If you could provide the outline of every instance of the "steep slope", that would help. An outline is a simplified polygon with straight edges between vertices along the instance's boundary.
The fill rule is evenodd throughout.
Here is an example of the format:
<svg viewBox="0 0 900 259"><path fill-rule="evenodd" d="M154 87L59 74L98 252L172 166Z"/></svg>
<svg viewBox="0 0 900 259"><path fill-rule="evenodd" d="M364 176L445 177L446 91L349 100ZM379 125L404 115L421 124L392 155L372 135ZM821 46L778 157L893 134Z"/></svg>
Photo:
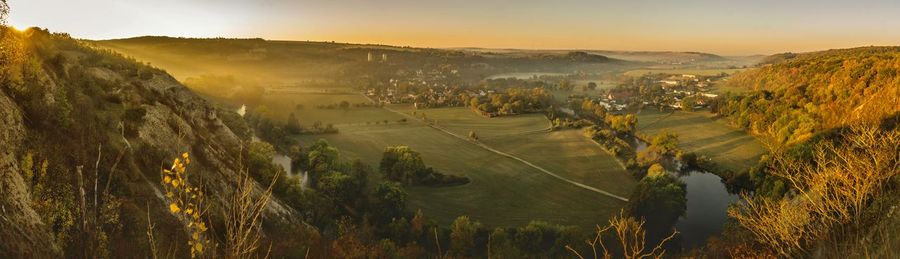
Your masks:
<svg viewBox="0 0 900 259"><path fill-rule="evenodd" d="M791 55L777 63L735 74L728 82L731 86L759 90L755 95L730 98L720 113L729 116L734 116L738 124L755 132L772 136L779 142L794 143L804 142L818 132L857 122L873 123L900 111L900 52L900 47L865 47Z"/></svg>
<svg viewBox="0 0 900 259"><path fill-rule="evenodd" d="M763 257L777 255L781 257L850 258L862 257L889 258L896 257L897 232L888 226L896 221L895 212L900 176L900 152L900 126L900 47L865 47L798 54L785 54L769 60L774 63L734 75L728 83L735 87L745 87L755 90L741 95L725 97L712 107L721 115L731 117L736 124L768 138L770 152L748 174L736 177L731 181L753 195L744 196L743 202L732 207L729 212L737 225L724 240L739 243L728 249L744 257Z"/></svg>
<svg viewBox="0 0 900 259"><path fill-rule="evenodd" d="M25 182L19 174L19 167L14 158L16 153L10 147L17 147L21 145L24 135L24 128L21 114L14 102L4 95L0 93L0 126L0 147L4 147L0 152L0 193L4 194L0 198L0 241L0 257L12 258L17 257L52 257L60 255L60 247L54 242L48 227L31 207L32 201Z"/></svg>
<svg viewBox="0 0 900 259"><path fill-rule="evenodd" d="M0 216L0 257L132 257L134 251L149 251L146 236L148 222L155 224L159 242L167 247L190 239L182 224L170 213L161 188L160 171L183 152L189 153L193 161L188 168L191 182L208 194L209 221L214 228L222 223L221 212L230 206L227 201L233 191L247 140L237 137L218 116L226 111L216 109L163 71L124 58L111 52L91 48L64 35L33 29L20 33L4 27L0 31L4 48L0 54L0 143L0 176L2 180L0 202L3 210ZM305 226L295 216L295 211L275 200L269 203L265 214L268 229ZM186 246L182 245L176 253L186 254Z"/></svg>

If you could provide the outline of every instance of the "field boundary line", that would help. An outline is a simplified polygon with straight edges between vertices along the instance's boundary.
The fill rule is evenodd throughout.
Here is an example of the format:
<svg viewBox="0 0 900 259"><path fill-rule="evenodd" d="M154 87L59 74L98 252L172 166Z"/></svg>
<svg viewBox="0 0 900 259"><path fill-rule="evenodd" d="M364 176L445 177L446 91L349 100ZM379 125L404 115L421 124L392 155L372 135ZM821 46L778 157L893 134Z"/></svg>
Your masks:
<svg viewBox="0 0 900 259"><path fill-rule="evenodd" d="M440 127L431 124L421 120L411 115L391 109L387 107L381 107L386 110L407 117L411 118L424 123L428 126L457 138L473 144L494 153L520 162L553 177L581 188L587 190L595 192L621 201L628 202L628 199L618 195L590 186L574 181L559 175L516 156L493 148L482 143L473 141L466 137L462 136Z"/></svg>
<svg viewBox="0 0 900 259"><path fill-rule="evenodd" d="M673 111L671 112L670 112L664 116L661 117L654 120L648 124L647 124L642 127L635 128L638 130L646 129L646 128L651 126L655 124L672 116L677 111Z"/></svg>

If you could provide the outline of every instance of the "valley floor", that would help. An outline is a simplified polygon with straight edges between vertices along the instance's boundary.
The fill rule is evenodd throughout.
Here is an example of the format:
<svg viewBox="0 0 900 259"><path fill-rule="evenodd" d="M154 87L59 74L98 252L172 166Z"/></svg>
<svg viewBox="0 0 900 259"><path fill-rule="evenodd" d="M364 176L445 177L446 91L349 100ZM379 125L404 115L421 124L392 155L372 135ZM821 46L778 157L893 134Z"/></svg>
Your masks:
<svg viewBox="0 0 900 259"><path fill-rule="evenodd" d="M409 189L411 210L422 209L425 214L441 223L449 223L458 216L465 215L493 226L519 226L535 220L590 228L615 214L625 204L621 197L628 197L635 182L616 161L577 130L547 132L547 119L539 115L528 115L494 118L484 118L465 108L442 108L416 111L419 116L423 111L429 120L437 120L439 127L447 132L429 126L415 119L378 125L343 125L339 134L300 137L302 142L307 143L321 137L342 150L345 159L358 159L377 166L385 146L406 145L421 153L426 163L442 172L467 176L473 181L466 185L450 187L413 187ZM475 131L482 139L479 144L465 139L469 131ZM412 115L412 109L394 106L397 112ZM545 171L551 172L560 177L555 177Z"/></svg>

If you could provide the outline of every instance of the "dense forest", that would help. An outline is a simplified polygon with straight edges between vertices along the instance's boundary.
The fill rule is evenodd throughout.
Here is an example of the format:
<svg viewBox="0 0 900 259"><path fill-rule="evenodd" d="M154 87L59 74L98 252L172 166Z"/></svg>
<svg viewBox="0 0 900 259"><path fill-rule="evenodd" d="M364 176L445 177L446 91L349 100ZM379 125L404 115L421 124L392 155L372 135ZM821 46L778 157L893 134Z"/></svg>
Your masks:
<svg viewBox="0 0 900 259"><path fill-rule="evenodd" d="M768 65L733 76L727 83L733 86L758 90L748 96L733 96L726 98L718 109L719 114L733 116L736 124L755 133L770 136L775 142L789 145L806 142L816 134L825 130L856 123L876 123L885 117L900 111L900 101L897 97L900 93L900 47L875 47L828 51L798 55L783 62Z"/></svg>
<svg viewBox="0 0 900 259"><path fill-rule="evenodd" d="M721 243L710 244L711 251L718 245L730 243L731 255L774 256L788 257L805 256L849 256L896 257L897 231L883 231L884 226L896 222L890 211L898 196L900 129L897 124L900 113L900 78L897 73L900 68L900 47L867 47L800 54L781 55L761 67L734 75L728 83L735 87L752 88L751 92L721 97L712 106L713 111L730 119L736 125L764 138L771 151L749 173L726 177L732 186L744 192L744 203L729 210L738 227L726 232Z"/></svg>

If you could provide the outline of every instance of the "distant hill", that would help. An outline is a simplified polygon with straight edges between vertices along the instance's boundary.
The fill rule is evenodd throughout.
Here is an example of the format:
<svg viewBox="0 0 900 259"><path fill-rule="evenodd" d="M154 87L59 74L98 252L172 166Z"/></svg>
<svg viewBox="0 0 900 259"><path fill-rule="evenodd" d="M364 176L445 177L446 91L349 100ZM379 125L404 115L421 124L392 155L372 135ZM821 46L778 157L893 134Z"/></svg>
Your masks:
<svg viewBox="0 0 900 259"><path fill-rule="evenodd" d="M231 75L238 77L253 77L260 80L277 82L328 81L338 77L357 76L374 71L391 72L442 69L450 67L476 80L495 74L511 72L548 72L599 71L618 66L635 65L628 62L609 58L598 54L581 52L545 53L529 53L522 55L497 55L490 53L479 53L448 49L437 49L323 42L285 41L275 41L259 39L202 39L159 37L139 37L127 39L97 41L91 42L100 47L108 48L143 61L149 62L170 72L180 79L208 74Z"/></svg>
<svg viewBox="0 0 900 259"><path fill-rule="evenodd" d="M686 64L707 62L726 61L730 59L728 58L709 53L695 52L650 51L620 51L598 50L537 50L515 49L466 48L453 48L452 50L462 51L469 53L476 53L513 56L518 55L533 55L537 54L552 55L566 55L570 53L584 53L593 55L604 56L608 58L636 62L661 63L681 63Z"/></svg>

